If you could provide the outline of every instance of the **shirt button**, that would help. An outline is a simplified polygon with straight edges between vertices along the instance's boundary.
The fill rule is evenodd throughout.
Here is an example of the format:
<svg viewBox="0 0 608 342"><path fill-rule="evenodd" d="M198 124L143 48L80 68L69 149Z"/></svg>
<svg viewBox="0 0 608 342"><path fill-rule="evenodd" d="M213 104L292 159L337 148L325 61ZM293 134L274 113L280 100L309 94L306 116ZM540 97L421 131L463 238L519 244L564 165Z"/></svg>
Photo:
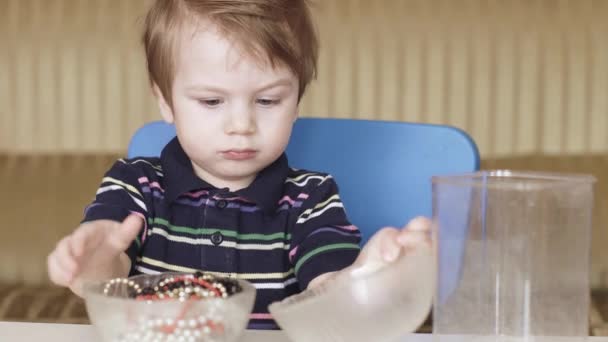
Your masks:
<svg viewBox="0 0 608 342"><path fill-rule="evenodd" d="M222 232L217 231L211 235L211 242L216 246L222 243L223 241L223 235L220 233Z"/></svg>
<svg viewBox="0 0 608 342"><path fill-rule="evenodd" d="M217 208L222 209L226 208L227 206L227 201L225 200L218 200L216 204Z"/></svg>

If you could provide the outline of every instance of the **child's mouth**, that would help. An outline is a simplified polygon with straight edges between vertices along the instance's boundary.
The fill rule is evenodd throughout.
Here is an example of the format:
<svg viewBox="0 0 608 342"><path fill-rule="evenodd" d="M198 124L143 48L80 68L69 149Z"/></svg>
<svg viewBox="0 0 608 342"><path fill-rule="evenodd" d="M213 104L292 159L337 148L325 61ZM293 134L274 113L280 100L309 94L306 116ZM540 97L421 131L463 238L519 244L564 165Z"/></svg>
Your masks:
<svg viewBox="0 0 608 342"><path fill-rule="evenodd" d="M257 153L257 151L250 149L234 149L230 150L227 150L220 153L225 159L234 160L245 160L252 159Z"/></svg>

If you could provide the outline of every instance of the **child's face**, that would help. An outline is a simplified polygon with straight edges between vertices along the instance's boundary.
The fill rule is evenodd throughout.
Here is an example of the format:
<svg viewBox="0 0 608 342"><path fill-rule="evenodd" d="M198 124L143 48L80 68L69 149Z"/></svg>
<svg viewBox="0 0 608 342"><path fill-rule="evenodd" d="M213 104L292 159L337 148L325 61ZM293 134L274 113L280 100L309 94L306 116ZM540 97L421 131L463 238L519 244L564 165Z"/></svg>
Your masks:
<svg viewBox="0 0 608 342"><path fill-rule="evenodd" d="M215 30L212 25L207 25L193 33L184 29L176 61L176 71L173 87L173 111L159 95L159 102L164 119L175 124L179 141L190 158L197 175L218 188L227 187L234 191L248 186L259 172L278 158L283 152L288 142L293 124L298 114L298 79L289 69L278 66L274 68L240 52L239 47L234 45Z"/></svg>

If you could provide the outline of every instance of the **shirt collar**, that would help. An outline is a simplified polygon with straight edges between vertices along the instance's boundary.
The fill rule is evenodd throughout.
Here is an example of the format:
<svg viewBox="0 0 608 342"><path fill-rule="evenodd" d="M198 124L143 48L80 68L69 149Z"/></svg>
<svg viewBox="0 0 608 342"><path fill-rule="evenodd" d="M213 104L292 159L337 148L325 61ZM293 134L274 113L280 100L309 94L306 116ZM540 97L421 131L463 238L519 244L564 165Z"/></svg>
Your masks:
<svg viewBox="0 0 608 342"><path fill-rule="evenodd" d="M173 202L182 194L190 191L203 189L220 190L198 177L194 172L192 164L176 137L167 144L161 153L161 162L164 174L165 184L165 197L168 202ZM287 156L283 153L278 159L261 171L258 174L252 183L248 187L234 192L238 195L252 201L258 205L265 211L270 213L275 211L279 201L284 192L284 183L289 171Z"/></svg>

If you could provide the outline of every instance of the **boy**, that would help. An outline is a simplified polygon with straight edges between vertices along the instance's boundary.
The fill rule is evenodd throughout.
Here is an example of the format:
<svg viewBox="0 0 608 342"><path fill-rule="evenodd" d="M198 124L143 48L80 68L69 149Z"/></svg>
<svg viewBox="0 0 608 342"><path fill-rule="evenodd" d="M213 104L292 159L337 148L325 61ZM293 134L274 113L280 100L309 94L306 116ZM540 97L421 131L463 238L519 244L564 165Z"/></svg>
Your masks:
<svg viewBox="0 0 608 342"><path fill-rule="evenodd" d="M84 280L120 277L141 273L202 270L245 279L253 283L258 292L249 327L263 329L277 328L267 309L268 304L322 283L338 272L380 261L390 262L396 259L402 249L424 243L429 224L425 219L414 220L406 230L386 228L377 233L359 254L360 233L348 221L334 181L330 175L289 168L284 153L293 123L298 116L298 103L316 71L317 41L305 0L157 0L147 14L144 41L151 84L164 120L175 125L178 136L166 146L159 158L138 158L118 161L105 176L94 201L86 210L83 222L73 233L60 241L47 260L52 282L70 288L79 295Z"/></svg>

